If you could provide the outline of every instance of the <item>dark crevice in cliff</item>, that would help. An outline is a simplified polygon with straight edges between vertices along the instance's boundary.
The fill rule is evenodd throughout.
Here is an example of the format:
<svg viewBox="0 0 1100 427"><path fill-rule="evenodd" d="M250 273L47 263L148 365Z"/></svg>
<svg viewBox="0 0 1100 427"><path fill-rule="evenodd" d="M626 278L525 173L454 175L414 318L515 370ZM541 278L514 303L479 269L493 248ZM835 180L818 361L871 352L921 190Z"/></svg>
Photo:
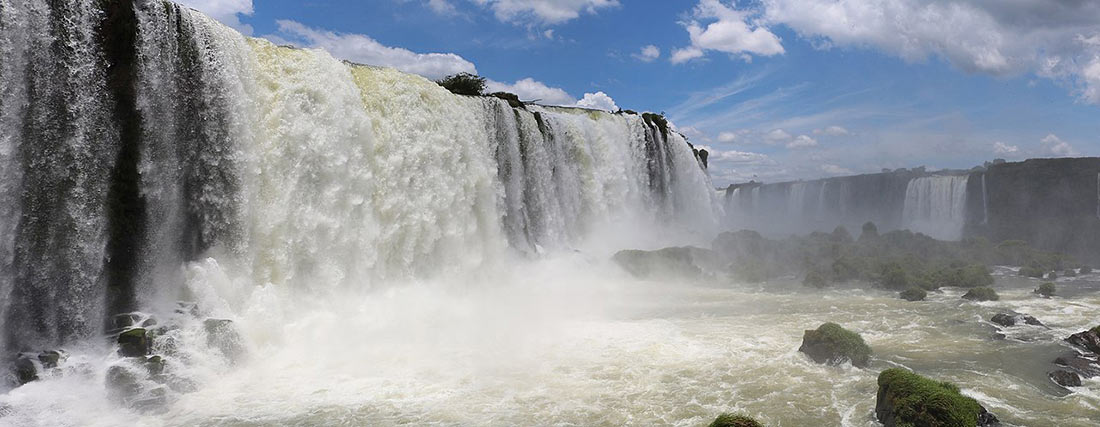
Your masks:
<svg viewBox="0 0 1100 427"><path fill-rule="evenodd" d="M108 241L103 276L107 291L106 304L108 314L131 311L135 309L135 287L139 272L139 259L146 228L146 216L147 204L141 193L141 179L139 170L142 131L141 116L137 108L136 81L136 47L137 21L133 1L103 0L101 5L106 15L98 35L103 46L108 64L107 82L109 91L113 94L116 100L113 116L119 127L120 139L120 148L115 166L112 172L108 196Z"/></svg>

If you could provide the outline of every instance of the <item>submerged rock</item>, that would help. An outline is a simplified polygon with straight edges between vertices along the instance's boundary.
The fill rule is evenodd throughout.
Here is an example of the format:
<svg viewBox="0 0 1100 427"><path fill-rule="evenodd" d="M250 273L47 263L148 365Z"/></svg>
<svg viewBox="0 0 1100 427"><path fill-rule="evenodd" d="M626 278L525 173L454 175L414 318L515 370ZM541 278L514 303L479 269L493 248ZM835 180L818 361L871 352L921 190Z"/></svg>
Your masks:
<svg viewBox="0 0 1100 427"><path fill-rule="evenodd" d="M67 356L65 352L60 350L51 350L38 353L29 352L27 353L20 353L12 363L11 370L17 386L19 386L39 379L39 375L46 370L56 368L65 360Z"/></svg>
<svg viewBox="0 0 1100 427"><path fill-rule="evenodd" d="M1006 327L1010 327L1019 325L1023 325L1044 326L1039 320L1032 316L1024 314L1012 313L1000 313L993 316L990 321L993 323Z"/></svg>
<svg viewBox="0 0 1100 427"><path fill-rule="evenodd" d="M146 329L137 327L124 331L119 334L117 341L118 345L118 353L125 357L139 357L147 355L149 352L150 344Z"/></svg>
<svg viewBox="0 0 1100 427"><path fill-rule="evenodd" d="M998 419L975 400L961 394L957 386L948 382L939 382L899 368L893 368L882 372L879 376L875 412L879 421L888 427L899 426L991 426L998 425Z"/></svg>
<svg viewBox="0 0 1100 427"><path fill-rule="evenodd" d="M748 416L740 414L735 414L723 413L716 418L708 427L763 427L763 425L754 419Z"/></svg>
<svg viewBox="0 0 1100 427"><path fill-rule="evenodd" d="M1053 362L1054 364L1068 368L1083 377L1088 378L1100 376L1100 363L1093 359L1080 354L1076 352L1071 352L1057 358Z"/></svg>
<svg viewBox="0 0 1100 427"><path fill-rule="evenodd" d="M1077 387L1082 385L1081 378L1077 373L1064 370L1056 370L1048 373L1049 378L1058 385L1065 387Z"/></svg>
<svg viewBox="0 0 1100 427"><path fill-rule="evenodd" d="M872 350L863 340L859 334L845 329L839 325L831 322L821 325L817 330L805 330L803 342L799 349L817 363L836 365L849 360L853 366L866 367L869 363Z"/></svg>

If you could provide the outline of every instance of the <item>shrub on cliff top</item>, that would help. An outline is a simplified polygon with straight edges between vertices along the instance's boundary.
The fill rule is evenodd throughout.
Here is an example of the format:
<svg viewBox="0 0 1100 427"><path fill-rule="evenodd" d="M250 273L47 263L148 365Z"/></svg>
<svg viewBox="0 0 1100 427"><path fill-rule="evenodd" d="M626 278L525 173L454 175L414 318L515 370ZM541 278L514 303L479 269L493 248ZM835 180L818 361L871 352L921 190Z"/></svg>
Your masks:
<svg viewBox="0 0 1100 427"><path fill-rule="evenodd" d="M939 382L899 368L884 370L878 377L878 390L876 406L876 414L879 420L887 425L910 426L972 427L978 425L979 416L983 412L980 404L975 400L961 394L958 387L948 382Z"/></svg>
<svg viewBox="0 0 1100 427"><path fill-rule="evenodd" d="M460 95L478 96L482 94L486 86L486 79L476 75L468 73L461 73L449 76L435 82L453 93Z"/></svg>
<svg viewBox="0 0 1100 427"><path fill-rule="evenodd" d="M754 419L748 416L740 414L735 414L723 413L716 418L708 427L763 427L763 425Z"/></svg>

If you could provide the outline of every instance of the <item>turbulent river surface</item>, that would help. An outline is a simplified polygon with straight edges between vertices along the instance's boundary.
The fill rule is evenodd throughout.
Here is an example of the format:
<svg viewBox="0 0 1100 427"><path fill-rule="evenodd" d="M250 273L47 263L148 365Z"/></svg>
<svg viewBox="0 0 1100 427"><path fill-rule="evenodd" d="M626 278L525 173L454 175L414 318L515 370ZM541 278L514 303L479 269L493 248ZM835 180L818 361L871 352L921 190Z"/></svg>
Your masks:
<svg viewBox="0 0 1100 427"><path fill-rule="evenodd" d="M598 259L578 255L542 261L492 283L461 291L443 291L429 283L410 284L375 295L289 302L267 290L256 290L239 321L248 334L251 357L236 368L196 362L206 371L200 391L183 395L160 415L137 415L105 399L101 379L94 374L114 356L87 354L88 376L70 375L32 383L0 398L12 413L0 421L21 425L428 425L704 425L721 411L744 411L771 425L795 426L818 425L873 426L877 372L898 365L960 384L964 393L979 399L1008 426L1091 426L1100 414L1100 382L1093 378L1068 394L1045 378L1052 359L1070 349L1060 340L1095 323L1100 303L1100 276L1059 281L1061 297L1042 299L1031 293L1038 281L1019 278L1003 267L996 275L1001 301L977 303L961 300L962 289L933 292L925 302L906 302L890 292L844 289L813 291L783 280L752 286L634 281ZM869 369L818 365L797 351L803 331L826 321L834 321L861 333L876 354ZM1050 327L1014 327L1007 340L994 340L990 316L1009 309L1032 314Z"/></svg>

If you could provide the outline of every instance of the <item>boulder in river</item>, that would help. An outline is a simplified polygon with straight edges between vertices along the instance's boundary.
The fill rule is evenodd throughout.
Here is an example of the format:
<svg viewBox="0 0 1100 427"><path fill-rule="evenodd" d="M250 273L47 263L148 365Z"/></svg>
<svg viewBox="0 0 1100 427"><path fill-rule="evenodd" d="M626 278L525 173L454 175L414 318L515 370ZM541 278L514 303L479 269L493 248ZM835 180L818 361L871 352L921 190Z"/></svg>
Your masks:
<svg viewBox="0 0 1100 427"><path fill-rule="evenodd" d="M206 334L207 345L217 349L226 357L233 362L239 361L246 351L243 340L232 321L227 319L207 318L203 323Z"/></svg>
<svg viewBox="0 0 1100 427"><path fill-rule="evenodd" d="M858 333L845 329L838 324L829 322L822 325L815 330L805 330L803 342L799 350L818 363L837 365L849 360L855 367L866 367L869 363L872 350L864 341Z"/></svg>
<svg viewBox="0 0 1100 427"><path fill-rule="evenodd" d="M882 372L879 376L875 412L879 421L888 427L901 426L957 426L962 427L977 426L981 427L998 425L998 419L975 400L961 394L957 386L948 382L936 381L900 368L893 368Z"/></svg>
<svg viewBox="0 0 1100 427"><path fill-rule="evenodd" d="M1082 385L1081 377L1076 373L1065 370L1056 370L1048 373L1049 378L1058 385L1065 387L1077 387Z"/></svg>
<svg viewBox="0 0 1100 427"><path fill-rule="evenodd" d="M1100 355L1100 325L1089 330L1074 334L1067 338L1066 341L1076 346L1096 354Z"/></svg>
<svg viewBox="0 0 1100 427"><path fill-rule="evenodd" d="M899 296L904 300L913 302L918 301L923 301L927 296L927 292L919 287L913 287L901 292Z"/></svg>
<svg viewBox="0 0 1100 427"><path fill-rule="evenodd" d="M624 250L617 253L613 256L613 261L633 276L644 279L651 278L701 278L704 272L701 266L710 263L714 256L710 250L692 247L672 247L653 251L631 250Z"/></svg>
<svg viewBox="0 0 1100 427"><path fill-rule="evenodd" d="M147 334L146 328L135 327L124 331L119 334L117 341L119 354L125 357L140 357L149 354L150 343Z"/></svg>
<svg viewBox="0 0 1100 427"><path fill-rule="evenodd" d="M754 419L748 416L740 414L735 414L723 413L716 418L708 427L763 427L763 425Z"/></svg>
<svg viewBox="0 0 1100 427"><path fill-rule="evenodd" d="M991 318L990 322L1006 327L1010 327L1022 325L1044 326L1039 320L1032 316L1024 314L1014 313L998 313Z"/></svg>
<svg viewBox="0 0 1100 427"><path fill-rule="evenodd" d="M961 297L964 299L975 301L995 301L999 300L999 297L993 289L988 287L977 287L970 290Z"/></svg>

